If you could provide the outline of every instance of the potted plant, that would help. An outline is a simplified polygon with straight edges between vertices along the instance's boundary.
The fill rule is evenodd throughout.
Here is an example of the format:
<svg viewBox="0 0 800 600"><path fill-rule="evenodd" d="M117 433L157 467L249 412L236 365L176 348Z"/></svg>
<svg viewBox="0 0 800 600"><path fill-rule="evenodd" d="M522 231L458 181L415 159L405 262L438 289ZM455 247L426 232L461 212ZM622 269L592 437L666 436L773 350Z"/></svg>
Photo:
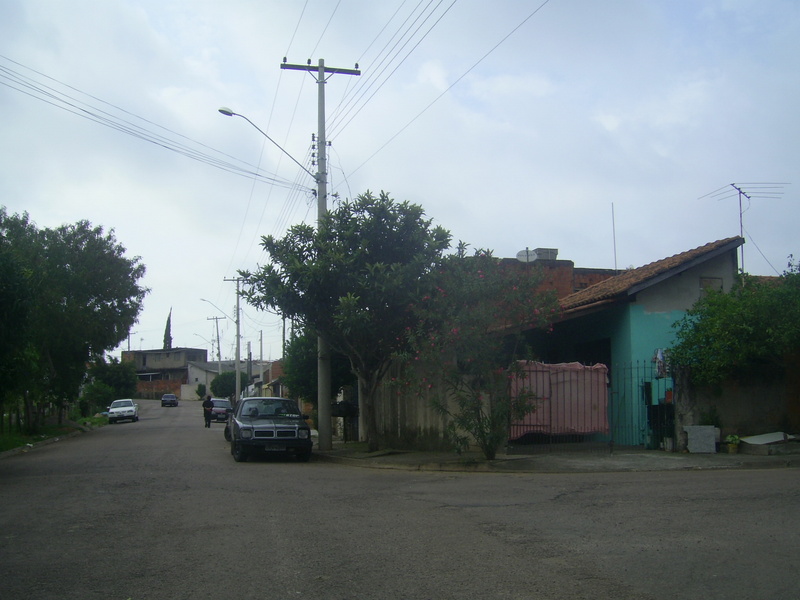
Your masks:
<svg viewBox="0 0 800 600"><path fill-rule="evenodd" d="M738 447L740 440L739 436L735 434L730 434L724 439L727 449L727 453L738 453Z"/></svg>

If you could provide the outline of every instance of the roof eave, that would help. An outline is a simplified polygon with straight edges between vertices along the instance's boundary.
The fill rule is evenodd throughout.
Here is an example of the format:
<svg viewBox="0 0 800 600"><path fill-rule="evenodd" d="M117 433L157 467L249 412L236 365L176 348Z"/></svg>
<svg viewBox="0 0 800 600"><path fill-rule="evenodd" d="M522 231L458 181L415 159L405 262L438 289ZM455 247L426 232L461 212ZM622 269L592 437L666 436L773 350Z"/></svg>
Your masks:
<svg viewBox="0 0 800 600"><path fill-rule="evenodd" d="M692 259L682 263L655 276L642 282L632 286L625 292L628 296L632 296L643 290L648 288L707 261L723 254L737 249L743 242L741 237L725 245L710 251Z"/></svg>

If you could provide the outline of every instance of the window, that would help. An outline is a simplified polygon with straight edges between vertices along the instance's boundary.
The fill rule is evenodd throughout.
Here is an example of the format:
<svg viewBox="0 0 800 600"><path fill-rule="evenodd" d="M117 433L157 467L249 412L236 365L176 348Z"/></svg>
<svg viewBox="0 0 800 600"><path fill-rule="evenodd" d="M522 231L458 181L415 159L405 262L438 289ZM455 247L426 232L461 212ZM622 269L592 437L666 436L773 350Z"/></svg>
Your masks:
<svg viewBox="0 0 800 600"><path fill-rule="evenodd" d="M723 291L723 282L722 278L718 277L700 277L700 287L702 294L710 290L719 291Z"/></svg>

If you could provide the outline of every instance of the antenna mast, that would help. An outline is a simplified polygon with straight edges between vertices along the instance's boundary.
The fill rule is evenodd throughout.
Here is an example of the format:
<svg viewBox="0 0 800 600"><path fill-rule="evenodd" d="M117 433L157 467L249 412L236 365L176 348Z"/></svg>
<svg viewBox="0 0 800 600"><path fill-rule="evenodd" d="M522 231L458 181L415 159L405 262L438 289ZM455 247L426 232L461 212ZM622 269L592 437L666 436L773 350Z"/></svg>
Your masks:
<svg viewBox="0 0 800 600"><path fill-rule="evenodd" d="M724 200L736 196L738 197L740 235L744 240L743 213L749 209L749 203L754 199L778 199L783 193L783 187L790 183L766 182L754 183L731 183L705 195L698 199L702 199L710 197L720 200ZM744 262L744 243L740 248L741 255L740 264L740 272L745 273ZM743 209L743 198L747 199L748 203L747 208Z"/></svg>

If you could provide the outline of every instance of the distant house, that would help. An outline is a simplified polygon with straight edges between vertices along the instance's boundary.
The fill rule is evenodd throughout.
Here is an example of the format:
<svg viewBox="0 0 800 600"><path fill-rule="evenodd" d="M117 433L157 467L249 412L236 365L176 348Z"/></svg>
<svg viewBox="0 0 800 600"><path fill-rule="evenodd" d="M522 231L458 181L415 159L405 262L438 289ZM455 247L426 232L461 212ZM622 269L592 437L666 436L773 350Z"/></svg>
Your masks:
<svg viewBox="0 0 800 600"><path fill-rule="evenodd" d="M159 398L166 393L172 393L182 397L181 386L188 383L188 365L190 361L207 361L207 350L192 348L172 348L168 349L123 351L121 357L122 362L128 361L135 363L138 380L137 389L138 398Z"/></svg>
<svg viewBox="0 0 800 600"><path fill-rule="evenodd" d="M734 283L738 270L737 250L745 241L739 236L721 240L624 272L561 298L562 315L549 336L534 331L531 336L542 360L549 363L579 362L587 365L602 363L609 367L609 419L611 426L611 440L618 444L657 447L673 435L674 410L672 402L673 382L667 367L666 350L675 340L674 323L680 320L707 289L728 291Z"/></svg>
<svg viewBox="0 0 800 600"><path fill-rule="evenodd" d="M281 359L272 361L242 360L240 364L241 372L248 375L249 386L243 390L243 394L256 396L260 395L279 396L285 394L280 381L283 372ZM195 391L199 384L205 386L207 393L211 394L211 383L220 373L225 372L235 371L236 367L234 360L208 362L204 361L190 362L188 366L188 383L192 397L196 397Z"/></svg>

